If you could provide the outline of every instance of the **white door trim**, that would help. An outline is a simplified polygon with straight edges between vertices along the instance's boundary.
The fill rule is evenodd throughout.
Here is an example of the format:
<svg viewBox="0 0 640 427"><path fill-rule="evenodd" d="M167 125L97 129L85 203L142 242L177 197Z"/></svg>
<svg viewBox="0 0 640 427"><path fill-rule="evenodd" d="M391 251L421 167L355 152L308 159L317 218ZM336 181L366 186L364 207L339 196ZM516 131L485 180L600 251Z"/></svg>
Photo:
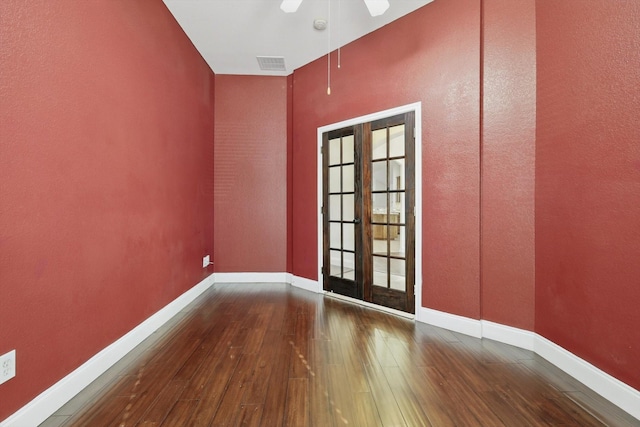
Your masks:
<svg viewBox="0 0 640 427"><path fill-rule="evenodd" d="M415 240L415 311L416 315L421 307L422 295L422 135L421 131L422 119L421 101L386 110L319 127L317 131L317 204L318 272L317 292L323 292L323 276L322 272L323 256L323 219L321 209L323 201L322 174L322 135L326 132L376 120L413 111L415 115Z"/></svg>

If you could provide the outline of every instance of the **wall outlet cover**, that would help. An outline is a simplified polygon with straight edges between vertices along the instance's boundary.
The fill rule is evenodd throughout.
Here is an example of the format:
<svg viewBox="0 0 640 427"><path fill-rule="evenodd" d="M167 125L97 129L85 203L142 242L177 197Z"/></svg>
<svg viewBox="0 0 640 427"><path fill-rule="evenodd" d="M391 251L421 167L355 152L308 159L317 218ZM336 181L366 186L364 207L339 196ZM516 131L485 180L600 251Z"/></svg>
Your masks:
<svg viewBox="0 0 640 427"><path fill-rule="evenodd" d="M0 384L5 382L12 378L16 376L16 352L17 351L13 350L1 356L0 357Z"/></svg>
<svg viewBox="0 0 640 427"><path fill-rule="evenodd" d="M207 256L203 257L202 263L202 267L205 268L210 265L210 255L205 255Z"/></svg>

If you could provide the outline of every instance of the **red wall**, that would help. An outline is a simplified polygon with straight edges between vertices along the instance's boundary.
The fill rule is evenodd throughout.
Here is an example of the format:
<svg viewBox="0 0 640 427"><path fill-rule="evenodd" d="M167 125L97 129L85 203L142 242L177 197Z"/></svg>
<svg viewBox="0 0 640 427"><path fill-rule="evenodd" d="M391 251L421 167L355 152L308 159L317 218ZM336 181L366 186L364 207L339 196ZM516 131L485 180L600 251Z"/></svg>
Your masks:
<svg viewBox="0 0 640 427"><path fill-rule="evenodd" d="M640 1L588 1L588 7L583 0L537 0L537 64L536 229L536 332L542 335L635 388L640 389L640 203L640 98L637 91L640 86Z"/></svg>
<svg viewBox="0 0 640 427"><path fill-rule="evenodd" d="M317 202L316 177L317 127L382 110L419 101L423 101L423 225L423 305L474 318L479 318L479 66L480 0L448 0L434 2L342 48L342 68L331 72L331 95L327 96L327 58L322 58L294 72L293 111L293 274L317 280Z"/></svg>
<svg viewBox="0 0 640 427"><path fill-rule="evenodd" d="M287 268L287 98L288 91L287 77L243 76L217 75L216 79L215 156L215 249L215 272L285 272Z"/></svg>
<svg viewBox="0 0 640 427"><path fill-rule="evenodd" d="M535 0L483 0L482 64L483 95L482 100L481 182L481 298L483 319L532 331L534 327L535 289L535 232L534 228L535 170L536 70Z"/></svg>
<svg viewBox="0 0 640 427"><path fill-rule="evenodd" d="M161 2L112 1L43 1L3 0L0 4L0 278L0 354L17 349L17 376L0 386L0 416L2 420L211 273L201 267L202 256L212 251L213 241L213 75Z"/></svg>
<svg viewBox="0 0 640 427"><path fill-rule="evenodd" d="M438 0L342 49L342 68L332 70L332 95L326 96L326 56L286 77L219 76L215 79L161 2L27 4L17 0L0 2L0 183L0 354L17 348L19 376L0 386L0 421L210 273L199 264L203 255L213 254L216 271L285 271L317 280L316 128L320 126L416 101L423 102L423 307L534 330L632 386L639 389L640 263L640 131L634 120L640 116L638 35L640 10L637 2L536 1L511 2L507 0ZM216 94L215 189L214 184L214 85Z"/></svg>

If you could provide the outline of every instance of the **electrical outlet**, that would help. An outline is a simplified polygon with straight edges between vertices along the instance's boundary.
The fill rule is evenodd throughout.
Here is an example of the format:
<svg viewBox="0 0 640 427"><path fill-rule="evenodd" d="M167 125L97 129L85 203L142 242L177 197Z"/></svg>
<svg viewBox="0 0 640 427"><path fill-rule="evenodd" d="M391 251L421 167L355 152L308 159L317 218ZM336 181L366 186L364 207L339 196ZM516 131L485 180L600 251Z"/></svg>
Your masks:
<svg viewBox="0 0 640 427"><path fill-rule="evenodd" d="M210 255L205 255L207 256L203 257L202 263L202 267L205 268L209 266L210 264Z"/></svg>
<svg viewBox="0 0 640 427"><path fill-rule="evenodd" d="M5 382L12 378L16 376L16 352L17 351L13 350L1 356L0 357L0 384Z"/></svg>

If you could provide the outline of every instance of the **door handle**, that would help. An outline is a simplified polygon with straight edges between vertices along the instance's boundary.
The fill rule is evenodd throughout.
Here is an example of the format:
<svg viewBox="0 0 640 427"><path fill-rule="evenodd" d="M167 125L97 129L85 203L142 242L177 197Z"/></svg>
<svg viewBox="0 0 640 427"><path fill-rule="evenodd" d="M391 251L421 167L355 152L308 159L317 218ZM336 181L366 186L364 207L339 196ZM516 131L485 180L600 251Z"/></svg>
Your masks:
<svg viewBox="0 0 640 427"><path fill-rule="evenodd" d="M359 218L355 218L353 221L354 224L359 224L361 223L361 219Z"/></svg>

